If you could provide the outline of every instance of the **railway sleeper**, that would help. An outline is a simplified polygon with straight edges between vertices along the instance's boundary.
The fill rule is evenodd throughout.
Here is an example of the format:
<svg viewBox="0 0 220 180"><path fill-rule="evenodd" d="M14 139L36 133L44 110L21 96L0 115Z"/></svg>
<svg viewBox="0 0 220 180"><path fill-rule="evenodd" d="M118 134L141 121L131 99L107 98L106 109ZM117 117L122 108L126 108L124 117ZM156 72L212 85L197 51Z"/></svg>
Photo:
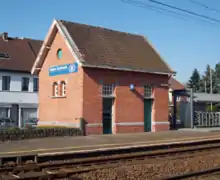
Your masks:
<svg viewBox="0 0 220 180"><path fill-rule="evenodd" d="M182 148L173 149L166 151L159 150L155 152L147 152L134 153L133 155L127 154L121 155L116 155L118 156L113 155L112 157L108 157L108 159L112 161L116 160L117 161L119 157L120 156L121 160L126 162L131 159L133 158L137 159L138 158L143 159L147 158L142 156L147 156L151 158L152 159L156 158L159 156L167 156L167 153L173 154L174 155L179 153L183 153L187 151L195 151L195 147L189 147L183 150ZM90 162L94 161L95 157L91 158L85 159L69 160L66 160L66 159L61 162L52 161L52 160L49 161L43 165L41 165L41 168L48 166L48 164L55 166L59 166L63 164L63 163L68 164L72 164L72 163L80 165L81 163L85 164L86 162L88 163L92 163ZM17 162L8 161L7 162L3 168L8 167L15 167L16 165L18 163L19 164L22 159L23 163L23 164L28 162L29 165L38 162L38 157L36 154L35 156L31 155L27 155L27 156L18 157L17 160ZM196 147L197 151L201 151L209 149L218 148L220 147L220 145L211 145L211 146L206 144L205 147L200 145L200 147ZM96 163L101 163L104 161L106 161L106 157L98 157L98 159L96 159ZM14 158L16 157L11 157L9 158L5 158L8 160L13 160L10 158ZM31 158L31 162L30 164L30 160ZM4 160L6 159L1 159ZM28 161L26 160L29 159ZM1 172L1 168L0 170Z"/></svg>
<svg viewBox="0 0 220 180"><path fill-rule="evenodd" d="M105 162L98 160L100 162L92 162L92 160L86 161L88 162L86 163L91 162L90 164L85 164L87 165L86 167L79 163L78 165L76 164L72 166L66 167L59 167L58 165L56 170L55 168L53 172L49 169L48 172L44 171L36 172L24 173L24 170L21 168L20 172L23 171L23 175L22 173L20 174L16 173L11 175L12 178L17 179L25 179L31 178L32 179L48 178L52 178L57 176L66 177L70 175L74 175L76 173L82 173L98 169L108 168L114 166L115 166L115 162L117 162L116 166L120 165L121 162L122 164L125 160L128 161L131 157L135 158L131 160L131 163L133 163L139 159L143 162L145 162L141 160L146 160L145 158L135 157L136 156L132 156L124 159L119 159L122 157L118 157L116 158L121 160L119 161L115 161L116 157L109 161L105 159L106 160ZM54 162L51 164L55 163L56 165L56 162ZM77 165L78 167L80 169L77 169ZM172 154L176 154L174 153L169 153ZM35 170L33 171L37 171L39 170ZM51 171L52 173L48 173ZM4 180L8 180L6 179L4 178Z"/></svg>

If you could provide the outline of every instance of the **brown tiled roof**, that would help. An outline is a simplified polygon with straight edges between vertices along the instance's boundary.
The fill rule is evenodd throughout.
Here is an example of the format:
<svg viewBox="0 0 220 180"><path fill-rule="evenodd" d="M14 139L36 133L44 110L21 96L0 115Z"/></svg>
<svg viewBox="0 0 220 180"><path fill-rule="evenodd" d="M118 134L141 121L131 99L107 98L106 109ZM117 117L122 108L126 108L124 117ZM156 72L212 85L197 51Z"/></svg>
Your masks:
<svg viewBox="0 0 220 180"><path fill-rule="evenodd" d="M39 40L29 39L27 39L30 46L36 58L37 56L39 51L41 47L43 41Z"/></svg>
<svg viewBox="0 0 220 180"><path fill-rule="evenodd" d="M180 90L185 89L185 86L175 79L171 77L169 80L169 85L172 90Z"/></svg>
<svg viewBox="0 0 220 180"><path fill-rule="evenodd" d="M104 28L87 25L69 22L61 20L60 22L64 25L77 46L85 61L85 65L98 66L102 66L116 68L136 70L144 71L153 72L173 73L172 69L166 64L143 36L106 29Z"/></svg>
<svg viewBox="0 0 220 180"><path fill-rule="evenodd" d="M43 42L30 39L27 39L11 38L9 36L7 41L4 41L2 37L0 35L0 52L8 53L10 58L8 59L4 59L0 58L0 70L9 70L13 71L30 72L34 62L37 54L40 48L40 46L39 45Z"/></svg>

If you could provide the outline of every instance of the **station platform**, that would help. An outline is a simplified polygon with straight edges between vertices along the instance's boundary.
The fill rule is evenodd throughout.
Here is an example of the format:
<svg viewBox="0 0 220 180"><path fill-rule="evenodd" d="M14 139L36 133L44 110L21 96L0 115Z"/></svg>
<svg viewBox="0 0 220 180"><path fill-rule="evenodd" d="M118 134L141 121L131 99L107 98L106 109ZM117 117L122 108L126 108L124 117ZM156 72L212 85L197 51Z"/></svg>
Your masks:
<svg viewBox="0 0 220 180"><path fill-rule="evenodd" d="M18 155L36 154L41 155L46 155L65 152L78 152L107 149L125 147L131 146L150 145L156 145L164 143L172 143L176 142L197 140L216 138L220 138L220 132L211 132L181 131L166 131L168 132L144 133L118 134L116 135L96 135L76 137L61 137L47 138L27 140L15 141L4 142L0 142L0 157Z"/></svg>
<svg viewBox="0 0 220 180"><path fill-rule="evenodd" d="M177 129L180 131L187 131L202 132L220 132L220 127L214 127L210 128L187 128Z"/></svg>

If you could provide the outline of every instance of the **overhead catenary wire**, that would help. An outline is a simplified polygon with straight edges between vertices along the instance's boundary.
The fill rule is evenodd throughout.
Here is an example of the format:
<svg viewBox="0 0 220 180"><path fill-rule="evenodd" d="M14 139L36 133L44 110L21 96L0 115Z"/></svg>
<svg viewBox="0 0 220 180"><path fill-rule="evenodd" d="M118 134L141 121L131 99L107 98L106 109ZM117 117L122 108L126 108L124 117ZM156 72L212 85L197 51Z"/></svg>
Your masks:
<svg viewBox="0 0 220 180"><path fill-rule="evenodd" d="M152 10L157 12L164 13L167 15L173 15L172 17L178 18L184 20L195 20L203 22L208 23L211 25L218 25L220 21L216 19L216 21L211 20L206 18L206 19L202 16L195 16L195 15L190 13L186 13L182 11L181 13L175 10L172 10L165 8L160 7L152 4L148 4L140 1L134 0L120 0L121 2L126 3L131 5L136 6L143 8ZM147 0L149 1L151 0Z"/></svg>
<svg viewBox="0 0 220 180"><path fill-rule="evenodd" d="M203 3L196 0L187 0L190 2L194 4L204 8L211 11L215 12L220 13L220 9L217 9L209 6Z"/></svg>
<svg viewBox="0 0 220 180"><path fill-rule="evenodd" d="M160 7L158 7L151 5L143 3L138 1L132 0L120 0L123 2L128 4L137 6L143 8L147 8L151 10L163 13L170 14L178 15L180 18L187 20L187 17L183 14L170 10L165 9Z"/></svg>
<svg viewBox="0 0 220 180"><path fill-rule="evenodd" d="M203 18L207 20L214 21L212 22L220 23L220 19L219 21L218 19L214 18L201 14L191 11L190 11L186 9L181 8L165 3L155 0L148 0L148 1L153 3L156 4L167 7L173 9L189 14L197 17Z"/></svg>

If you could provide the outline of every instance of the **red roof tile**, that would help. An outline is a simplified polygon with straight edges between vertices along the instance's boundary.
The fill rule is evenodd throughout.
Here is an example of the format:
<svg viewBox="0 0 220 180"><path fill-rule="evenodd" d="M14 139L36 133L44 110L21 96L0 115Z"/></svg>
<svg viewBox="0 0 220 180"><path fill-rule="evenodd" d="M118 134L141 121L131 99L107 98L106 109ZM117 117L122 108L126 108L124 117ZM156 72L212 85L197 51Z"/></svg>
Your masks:
<svg viewBox="0 0 220 180"><path fill-rule="evenodd" d="M175 79L171 77L169 80L169 85L172 90L180 90L185 89L185 86Z"/></svg>
<svg viewBox="0 0 220 180"><path fill-rule="evenodd" d="M0 70L10 70L15 71L30 72L38 52L42 43L42 41L35 40L29 39L10 38L9 36L7 41L4 41L2 37L0 35L0 52L7 53L9 54L9 59L4 59L0 58Z"/></svg>
<svg viewBox="0 0 220 180"><path fill-rule="evenodd" d="M60 22L64 25L72 38L76 44L80 52L83 56L85 61L84 63L86 67L86 65L94 66L113 67L111 68L129 69L139 71L146 71L154 73L156 72L161 73L174 73L172 69L161 58L154 49L143 36L127 33L112 30L98 27L70 22L65 21L61 20Z"/></svg>

